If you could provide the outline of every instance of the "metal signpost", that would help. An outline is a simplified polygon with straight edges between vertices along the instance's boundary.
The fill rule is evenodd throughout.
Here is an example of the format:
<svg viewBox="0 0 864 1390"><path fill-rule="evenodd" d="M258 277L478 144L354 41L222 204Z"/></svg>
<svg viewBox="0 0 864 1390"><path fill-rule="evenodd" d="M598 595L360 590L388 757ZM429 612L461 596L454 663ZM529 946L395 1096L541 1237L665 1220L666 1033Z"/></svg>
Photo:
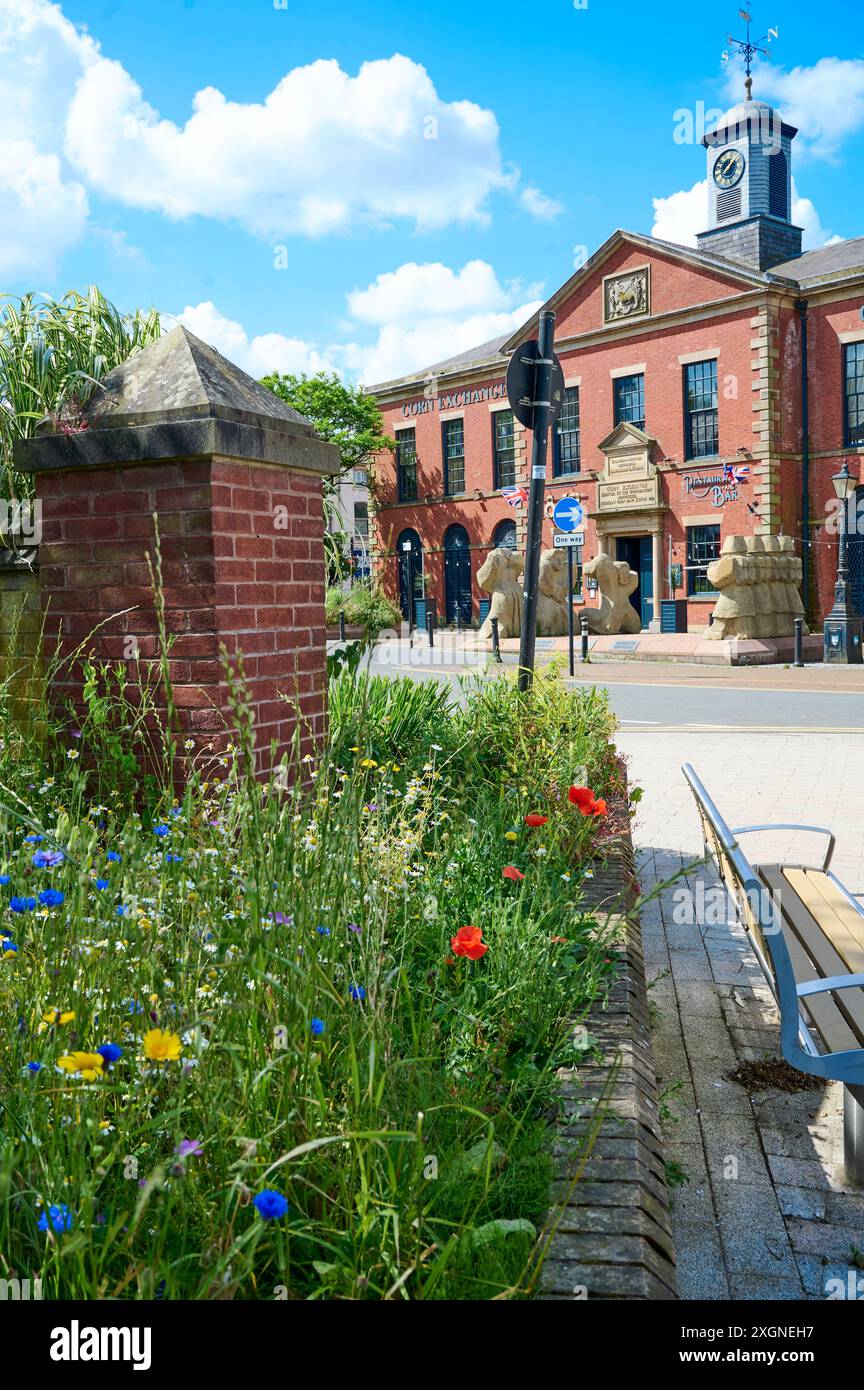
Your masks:
<svg viewBox="0 0 864 1390"><path fill-rule="evenodd" d="M553 350L555 313L545 309L539 315L539 339L526 341L514 351L507 370L507 396L515 417L533 433L524 584L524 595L519 658L519 690L525 693L532 685L535 655L539 568L543 517L548 429L558 417L564 402L564 377L560 362Z"/></svg>
<svg viewBox="0 0 864 1390"><path fill-rule="evenodd" d="M563 497L556 501L553 511L553 521L558 531L553 538L553 548L566 548L567 558L568 592L568 625L569 671L571 677L575 675L574 618L573 610L574 596L573 569L573 549L582 544L583 537L579 530L582 524L584 515L582 506L577 499L570 497Z"/></svg>

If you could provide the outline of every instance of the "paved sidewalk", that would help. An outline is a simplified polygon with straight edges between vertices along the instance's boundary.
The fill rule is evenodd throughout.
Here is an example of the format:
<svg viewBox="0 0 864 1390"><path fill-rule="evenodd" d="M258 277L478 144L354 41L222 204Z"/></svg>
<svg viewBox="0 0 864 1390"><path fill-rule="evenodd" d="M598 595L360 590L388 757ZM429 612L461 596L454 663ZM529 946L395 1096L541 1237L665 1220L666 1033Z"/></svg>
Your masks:
<svg viewBox="0 0 864 1390"><path fill-rule="evenodd" d="M726 1075L740 1061L779 1056L777 1013L741 927L724 922L704 927L676 923L674 891L677 883L644 908L643 927L657 1063L669 1113L667 1157L688 1179L675 1187L672 1211L681 1295L684 1299L818 1299L826 1297L826 1281L857 1279L864 1294L864 1261L856 1268L856 1251L864 1251L864 1189L849 1189L842 1174L842 1088L833 1083L792 1095L772 1089L750 1096ZM682 762L691 761L730 824L798 820L832 827L838 840L833 867L852 893L864 893L864 736L663 731L619 731L618 745L628 757L632 781L646 790L633 833L644 894L703 853L695 807L679 769ZM760 855L791 852L794 836L764 836ZM702 866L688 881L708 894L717 877Z"/></svg>

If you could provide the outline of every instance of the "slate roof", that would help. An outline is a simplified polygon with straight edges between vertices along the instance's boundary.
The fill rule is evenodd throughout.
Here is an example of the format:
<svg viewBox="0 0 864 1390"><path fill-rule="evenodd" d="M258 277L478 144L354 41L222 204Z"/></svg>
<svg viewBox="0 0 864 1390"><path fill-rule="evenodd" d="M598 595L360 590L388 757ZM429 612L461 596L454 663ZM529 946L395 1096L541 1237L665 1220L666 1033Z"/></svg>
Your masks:
<svg viewBox="0 0 864 1390"><path fill-rule="evenodd" d="M392 390L403 384L413 384L431 374L444 374L481 365L487 362L493 362L511 335L505 334L417 371L412 372L403 377L365 388L371 394Z"/></svg>
<svg viewBox="0 0 864 1390"><path fill-rule="evenodd" d="M772 267L767 273L768 277L781 276L792 279L803 286L827 279L839 278L851 272L859 271L864 273L864 236L831 244L804 253L799 257Z"/></svg>

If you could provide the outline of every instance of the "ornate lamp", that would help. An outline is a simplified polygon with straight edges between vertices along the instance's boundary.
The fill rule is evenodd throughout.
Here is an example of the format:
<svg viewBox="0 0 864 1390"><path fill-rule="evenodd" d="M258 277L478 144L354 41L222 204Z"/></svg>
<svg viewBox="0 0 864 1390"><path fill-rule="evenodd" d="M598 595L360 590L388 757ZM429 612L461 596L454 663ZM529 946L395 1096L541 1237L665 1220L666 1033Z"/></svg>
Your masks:
<svg viewBox="0 0 864 1390"><path fill-rule="evenodd" d="M862 664L862 618L854 608L848 588L847 557L848 523L848 501L854 494L858 479L849 472L848 461L844 460L841 469L831 478L834 492L841 504L839 511L840 521L838 552L838 564L834 604L824 623L824 662L834 664Z"/></svg>

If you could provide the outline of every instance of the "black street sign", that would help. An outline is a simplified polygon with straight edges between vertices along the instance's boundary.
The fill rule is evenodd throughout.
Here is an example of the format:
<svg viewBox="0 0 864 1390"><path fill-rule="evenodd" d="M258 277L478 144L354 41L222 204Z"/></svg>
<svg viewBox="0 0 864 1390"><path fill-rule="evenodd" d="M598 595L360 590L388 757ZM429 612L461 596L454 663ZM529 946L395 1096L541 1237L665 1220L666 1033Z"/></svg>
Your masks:
<svg viewBox="0 0 864 1390"><path fill-rule="evenodd" d="M546 425L551 426L556 421L564 404L564 372L557 355L553 352L550 361L548 399L540 402L538 392L538 384L543 378L538 368L542 366L539 341L529 340L520 345L511 356L507 371L506 382L508 400L515 416L523 426L533 430L537 419L537 406L545 404L547 408Z"/></svg>

